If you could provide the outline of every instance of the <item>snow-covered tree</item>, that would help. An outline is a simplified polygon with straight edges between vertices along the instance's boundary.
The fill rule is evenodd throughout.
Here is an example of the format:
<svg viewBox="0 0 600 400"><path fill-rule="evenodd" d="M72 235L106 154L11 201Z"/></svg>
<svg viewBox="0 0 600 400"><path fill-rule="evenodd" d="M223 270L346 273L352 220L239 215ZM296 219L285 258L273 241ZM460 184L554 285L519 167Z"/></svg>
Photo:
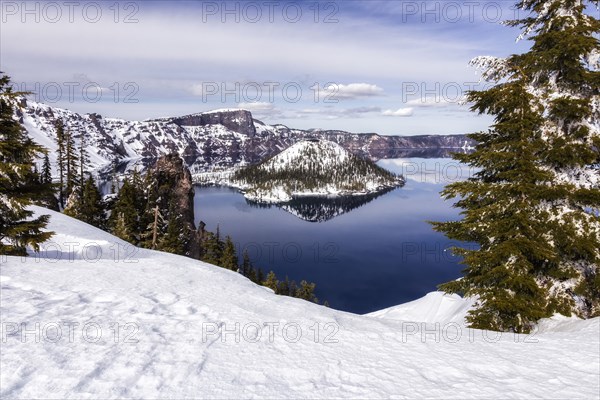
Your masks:
<svg viewBox="0 0 600 400"><path fill-rule="evenodd" d="M32 141L18 122L13 117L13 107L11 99L16 95L12 93L10 86L10 78L4 74L0 79L0 254L17 255L26 255L26 247L31 246L37 250L40 243L46 241L52 236L52 232L43 232L50 216L44 215L32 218L33 212L26 209L37 197L48 192L49 186L40 182L35 170L35 158L44 153L45 149Z"/></svg>
<svg viewBox="0 0 600 400"><path fill-rule="evenodd" d="M478 250L456 249L464 258L465 276L461 280L441 285L441 290L479 297L477 305L468 318L473 327L528 332L537 320L558 313L590 317L600 314L600 75L598 62L600 22L589 13L587 7L598 7L598 1L568 0L523 0L516 5L519 9L529 12L529 17L509 22L509 25L522 27L523 35L532 41L531 49L525 54L513 55L505 59L482 57L473 60L473 64L483 69L483 79L497 83L490 90L468 92L468 100L473 103L472 110L493 115L495 121L490 131L470 135L479 142L473 154L455 156L459 160L481 170L472 179L449 185L442 194L447 198L461 198L454 205L463 209L461 221L433 224L450 238L479 244Z"/></svg>

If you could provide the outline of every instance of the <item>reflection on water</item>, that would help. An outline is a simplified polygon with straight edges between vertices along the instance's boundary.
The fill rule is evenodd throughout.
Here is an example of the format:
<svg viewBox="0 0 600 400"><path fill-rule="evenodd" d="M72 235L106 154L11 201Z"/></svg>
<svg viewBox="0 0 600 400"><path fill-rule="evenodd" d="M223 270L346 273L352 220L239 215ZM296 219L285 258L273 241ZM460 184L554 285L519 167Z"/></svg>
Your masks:
<svg viewBox="0 0 600 400"><path fill-rule="evenodd" d="M462 268L457 257L450 252L449 247L459 244L432 230L427 220L444 221L458 218L458 210L451 208L452 203L442 200L439 194L449 177L434 171L442 171L457 163L450 159L412 159L381 160L378 164L397 173L407 173L407 166L416 169L405 186L368 199L340 199L333 201L311 198L296 198L292 206L258 206L250 203L236 190L223 187L196 187L195 212L198 220L203 220L211 231L219 226L222 234L232 236L239 251L247 250L257 266L267 270L275 270L277 277L312 281L317 284L317 296L322 300L327 300L333 308L359 313L366 313L416 299L435 289L437 285L459 277ZM308 219L322 223L306 223ZM462 171L464 177L469 173Z"/></svg>
<svg viewBox="0 0 600 400"><path fill-rule="evenodd" d="M312 222L324 222L341 215L349 212L364 205L393 190L390 188L379 192L365 195L348 196L338 197L310 196L294 197L291 201L284 203L272 204L246 200L251 207L262 208L267 208L276 207L286 211L305 221Z"/></svg>

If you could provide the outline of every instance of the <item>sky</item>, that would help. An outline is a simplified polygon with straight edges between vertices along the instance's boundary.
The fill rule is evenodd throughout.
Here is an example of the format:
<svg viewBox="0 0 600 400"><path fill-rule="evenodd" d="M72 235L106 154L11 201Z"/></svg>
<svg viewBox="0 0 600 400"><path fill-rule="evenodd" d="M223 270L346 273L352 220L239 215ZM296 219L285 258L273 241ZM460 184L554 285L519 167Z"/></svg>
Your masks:
<svg viewBox="0 0 600 400"><path fill-rule="evenodd" d="M252 111L255 118L271 124L280 123L296 128L317 128L399 135L467 133L487 129L492 120L489 116L477 116L463 101L465 91L486 87L468 60L480 55L503 56L527 50L528 41L515 42L520 30L501 25L501 21L525 15L523 11L515 12L512 1L357 1L192 1L24 2L2 0L0 4L0 70L11 76L16 88L34 92L31 99L82 113L98 113L104 116L138 120L181 115L223 108L243 108Z"/></svg>

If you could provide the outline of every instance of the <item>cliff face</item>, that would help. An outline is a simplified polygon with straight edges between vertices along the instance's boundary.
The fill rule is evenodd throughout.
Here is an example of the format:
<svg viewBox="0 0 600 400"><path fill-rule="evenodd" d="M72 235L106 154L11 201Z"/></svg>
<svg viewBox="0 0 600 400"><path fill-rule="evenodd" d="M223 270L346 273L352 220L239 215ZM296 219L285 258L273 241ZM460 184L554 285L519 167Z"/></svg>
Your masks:
<svg viewBox="0 0 600 400"><path fill-rule="evenodd" d="M254 137L256 134L256 129L254 125L254 121L250 112L245 110L223 110L221 111L216 111L173 118L172 121L176 125L193 127L194 126L222 125L229 130L250 137Z"/></svg>
<svg viewBox="0 0 600 400"><path fill-rule="evenodd" d="M207 163L219 163L221 159L230 163L245 162L256 162L273 155L302 140L319 139L335 142L353 153L375 160L395 157L399 150L414 149L429 149L460 148L473 146L474 142L463 135L387 136L374 133L357 134L333 130L303 130L290 128L283 125L269 125L254 119L248 110L221 110L178 117L139 121L105 118L97 114L82 115L70 111L20 99L15 110L15 117L21 121L34 140L49 148L51 160L55 165L56 158L55 143L56 132L54 124L60 118L76 139L86 137L93 168L119 161L142 158L156 159L165 154L175 153L186 158L186 161L202 158Z"/></svg>

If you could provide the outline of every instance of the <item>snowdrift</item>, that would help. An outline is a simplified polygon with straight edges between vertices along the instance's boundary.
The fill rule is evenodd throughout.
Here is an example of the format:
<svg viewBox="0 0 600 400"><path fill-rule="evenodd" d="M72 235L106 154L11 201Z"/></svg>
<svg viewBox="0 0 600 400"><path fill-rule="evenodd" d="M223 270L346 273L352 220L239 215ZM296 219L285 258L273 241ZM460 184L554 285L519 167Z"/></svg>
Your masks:
<svg viewBox="0 0 600 400"><path fill-rule="evenodd" d="M458 297L434 293L422 299L365 316L348 314L296 299L277 296L236 273L182 257L134 248L106 233L58 213L36 208L36 212L52 214L49 228L57 233L52 242L45 244L40 255L21 258L0 256L0 309L1 313L0 398L355 398L514 398L518 397L597 398L600 390L600 318L586 321L563 319L543 321L540 332L527 336L466 329L462 319L470 303Z"/></svg>

